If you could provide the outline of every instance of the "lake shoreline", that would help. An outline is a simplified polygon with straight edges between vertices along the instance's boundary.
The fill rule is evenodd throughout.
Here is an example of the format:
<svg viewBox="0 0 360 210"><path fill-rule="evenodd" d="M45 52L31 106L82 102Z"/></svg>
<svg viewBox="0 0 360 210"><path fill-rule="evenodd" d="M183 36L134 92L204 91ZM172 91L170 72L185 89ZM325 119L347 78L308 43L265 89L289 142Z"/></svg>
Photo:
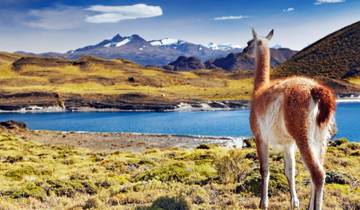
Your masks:
<svg viewBox="0 0 360 210"><path fill-rule="evenodd" d="M250 109L244 109L235 111L197 111L159 112L77 112L33 113L1 113L2 121L11 120L28 123L29 128L36 130L51 130L72 132L120 132L151 133L170 135L194 135L243 137L252 136L249 124L249 119ZM359 126L358 118L356 114L360 107L360 103L346 102L340 102L337 107L336 118L338 131L336 138L346 137L355 141L359 141L360 131L355 128Z"/></svg>
<svg viewBox="0 0 360 210"><path fill-rule="evenodd" d="M232 111L248 109L250 108L250 100L225 100L223 101L202 101L182 102L175 104L167 104L167 106L156 105L150 104L146 105L142 104L137 104L128 105L126 109L124 108L101 108L85 106L75 107L49 106L37 106L37 105L22 107L18 109L0 109L0 113L45 113L68 112L183 112L212 111ZM350 95L352 96L340 97L337 98L337 103L360 103L360 96ZM138 109L130 109L133 107L143 107Z"/></svg>
<svg viewBox="0 0 360 210"><path fill-rule="evenodd" d="M132 132L103 132L81 131L68 131L46 130L38 130L28 129L25 123L14 121L7 121L5 122L0 122L0 132L5 133L14 134L22 139L36 142L47 145L58 146L68 146L78 148L84 148L99 152L112 152L116 151L135 152L142 152L151 149L158 149L160 150L178 148L179 149L193 149L199 147L207 147L210 145L215 145L227 148L240 148L249 147L253 138L252 136L244 136L240 137L226 136L189 135L173 134L142 133ZM359 143L355 141L354 143Z"/></svg>
<svg viewBox="0 0 360 210"><path fill-rule="evenodd" d="M139 152L149 149L164 149L175 148L190 149L198 147L202 145L216 145L229 148L242 148L246 142L247 139L251 139L253 137L240 137L218 136L186 135L158 134L127 132L109 132L67 131L35 130L27 129L24 123L14 121L0 122L0 132L5 132L17 135L18 136L25 140L29 140L43 144L50 145L61 145L85 148L89 149L93 151L104 152L122 151Z"/></svg>

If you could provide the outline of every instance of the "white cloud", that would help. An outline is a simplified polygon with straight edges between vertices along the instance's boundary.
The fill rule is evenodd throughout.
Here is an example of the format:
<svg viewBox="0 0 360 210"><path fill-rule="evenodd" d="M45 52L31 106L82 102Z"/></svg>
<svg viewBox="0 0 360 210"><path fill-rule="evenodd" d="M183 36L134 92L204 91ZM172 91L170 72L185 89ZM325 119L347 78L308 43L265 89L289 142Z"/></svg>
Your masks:
<svg viewBox="0 0 360 210"><path fill-rule="evenodd" d="M238 15L240 16L223 16L212 18L217 21L222 20L230 20L245 19L250 17L246 16Z"/></svg>
<svg viewBox="0 0 360 210"><path fill-rule="evenodd" d="M54 8L48 8L36 10L30 10L28 14L28 19L24 24L28 26L34 28L40 28L50 30L56 30L69 29L76 28L83 24L86 14L82 9L77 7L63 6L58 6Z"/></svg>
<svg viewBox="0 0 360 210"><path fill-rule="evenodd" d="M283 12L290 12L295 11L295 8L291 7L290 7L286 9L283 9Z"/></svg>
<svg viewBox="0 0 360 210"><path fill-rule="evenodd" d="M29 27L50 30L60 30L77 28L86 24L87 23L115 23L124 20L155 17L163 14L162 10L160 6L152 6L144 4L134 4L136 5L118 6L112 6L94 5L87 8L59 5L55 7L30 10L26 15L26 20L24 24Z"/></svg>
<svg viewBox="0 0 360 210"><path fill-rule="evenodd" d="M162 8L159 6L154 6L143 4L134 4L136 5L118 6L109 6L97 5L91 6L85 10L101 14L88 15L85 20L90 23L115 23L123 20L127 20L143 18L147 18L159 16L163 14Z"/></svg>
<svg viewBox="0 0 360 210"><path fill-rule="evenodd" d="M313 4L317 5L326 4L338 3L342 3L346 1L347 0L315 0L317 1Z"/></svg>

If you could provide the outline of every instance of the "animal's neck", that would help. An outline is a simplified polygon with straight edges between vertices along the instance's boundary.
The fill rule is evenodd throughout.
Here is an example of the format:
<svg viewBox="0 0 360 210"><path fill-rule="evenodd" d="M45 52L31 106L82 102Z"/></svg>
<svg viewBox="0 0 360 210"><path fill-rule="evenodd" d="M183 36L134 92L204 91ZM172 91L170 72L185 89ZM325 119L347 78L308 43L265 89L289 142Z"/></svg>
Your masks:
<svg viewBox="0 0 360 210"><path fill-rule="evenodd" d="M256 90L270 82L270 51L268 47L266 46L261 46L256 48L256 70L255 75L254 90Z"/></svg>

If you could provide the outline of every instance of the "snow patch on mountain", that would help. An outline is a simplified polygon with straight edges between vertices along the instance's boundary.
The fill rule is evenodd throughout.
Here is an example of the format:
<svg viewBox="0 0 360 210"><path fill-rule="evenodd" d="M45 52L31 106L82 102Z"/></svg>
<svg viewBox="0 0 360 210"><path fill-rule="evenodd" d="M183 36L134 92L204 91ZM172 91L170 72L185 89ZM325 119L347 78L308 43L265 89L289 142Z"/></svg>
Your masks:
<svg viewBox="0 0 360 210"><path fill-rule="evenodd" d="M155 40L149 41L149 43L153 46L159 46L172 45L185 43L186 42L178 39L168 38L163 38L165 39Z"/></svg>
<svg viewBox="0 0 360 210"><path fill-rule="evenodd" d="M107 48L111 47L120 47L124 45L125 45L131 41L131 37L126 37L123 40L119 41L112 41L107 43L102 46Z"/></svg>
<svg viewBox="0 0 360 210"><path fill-rule="evenodd" d="M215 50L219 50L226 51L234 49L241 49L241 46L240 45L226 44L217 44L212 42L207 45L207 47L210 49Z"/></svg>
<svg viewBox="0 0 360 210"><path fill-rule="evenodd" d="M278 44L276 44L271 47L277 49L282 48L282 46Z"/></svg>
<svg viewBox="0 0 360 210"><path fill-rule="evenodd" d="M127 38L115 44L116 47L119 47L124 45L131 41L131 39L129 38Z"/></svg>

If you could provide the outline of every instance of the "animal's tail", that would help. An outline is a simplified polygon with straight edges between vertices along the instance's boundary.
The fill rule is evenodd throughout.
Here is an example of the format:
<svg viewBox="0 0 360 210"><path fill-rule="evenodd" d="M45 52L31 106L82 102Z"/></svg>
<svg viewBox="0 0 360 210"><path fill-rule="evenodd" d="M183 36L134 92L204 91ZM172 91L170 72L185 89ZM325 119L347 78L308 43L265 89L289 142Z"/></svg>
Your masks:
<svg viewBox="0 0 360 210"><path fill-rule="evenodd" d="M311 90L311 95L314 101L318 103L318 107L319 111L317 118L317 125L321 127L329 122L336 108L336 99L333 93L330 89L323 86L319 86L314 88Z"/></svg>

